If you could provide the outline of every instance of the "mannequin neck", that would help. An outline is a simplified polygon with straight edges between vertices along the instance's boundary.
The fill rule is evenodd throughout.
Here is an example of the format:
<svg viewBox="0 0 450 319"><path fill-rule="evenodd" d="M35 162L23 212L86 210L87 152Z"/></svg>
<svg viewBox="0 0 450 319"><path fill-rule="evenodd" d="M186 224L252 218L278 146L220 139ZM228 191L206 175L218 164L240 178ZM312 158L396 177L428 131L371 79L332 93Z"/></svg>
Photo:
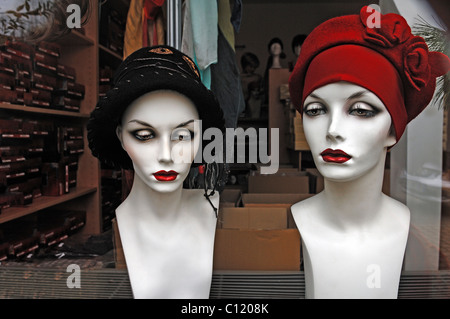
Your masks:
<svg viewBox="0 0 450 319"><path fill-rule="evenodd" d="M382 190L386 154L384 153L382 157L376 166L366 174L353 180L344 182L340 181L334 181L324 178L324 189L322 193L325 206L323 210L329 213L330 220L334 225L345 229L366 227L376 220L379 215L383 197Z"/></svg>
<svg viewBox="0 0 450 319"><path fill-rule="evenodd" d="M129 210L134 212L134 213L143 216L135 216L138 218L142 218L141 221L151 217L161 221L166 221L170 222L179 216L178 212L181 206L183 191L182 185L172 192L165 193L156 191L151 188L142 181L137 174L135 174L132 188L128 196L123 203L129 204Z"/></svg>
<svg viewBox="0 0 450 319"><path fill-rule="evenodd" d="M273 55L272 58L272 64L271 68L281 68L281 66L280 55Z"/></svg>

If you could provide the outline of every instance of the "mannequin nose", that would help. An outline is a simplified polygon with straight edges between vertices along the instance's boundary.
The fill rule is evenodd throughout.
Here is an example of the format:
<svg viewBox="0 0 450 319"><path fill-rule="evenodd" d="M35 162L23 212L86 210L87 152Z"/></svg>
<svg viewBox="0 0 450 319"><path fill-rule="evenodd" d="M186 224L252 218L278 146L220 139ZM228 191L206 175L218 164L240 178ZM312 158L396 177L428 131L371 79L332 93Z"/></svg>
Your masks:
<svg viewBox="0 0 450 319"><path fill-rule="evenodd" d="M345 129L345 125L342 121L339 115L332 115L328 126L327 135L327 139L334 142L337 141L343 141L344 139L343 129Z"/></svg>
<svg viewBox="0 0 450 319"><path fill-rule="evenodd" d="M172 162L171 149L171 141L170 136L161 136L161 138L159 142L158 156L158 160L159 162L168 163Z"/></svg>

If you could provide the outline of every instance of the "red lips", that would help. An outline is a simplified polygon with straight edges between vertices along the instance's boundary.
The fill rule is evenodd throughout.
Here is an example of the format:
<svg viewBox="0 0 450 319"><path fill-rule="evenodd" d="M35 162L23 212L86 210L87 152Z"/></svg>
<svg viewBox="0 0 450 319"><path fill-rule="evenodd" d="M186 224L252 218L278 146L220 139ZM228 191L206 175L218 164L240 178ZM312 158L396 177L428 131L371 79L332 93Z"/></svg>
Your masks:
<svg viewBox="0 0 450 319"><path fill-rule="evenodd" d="M175 180L178 174L176 171L171 170L169 171L161 170L157 172L152 175L159 181L171 181Z"/></svg>
<svg viewBox="0 0 450 319"><path fill-rule="evenodd" d="M351 159L351 156L341 150L337 150L327 149L320 154L325 162L336 163L344 163Z"/></svg>

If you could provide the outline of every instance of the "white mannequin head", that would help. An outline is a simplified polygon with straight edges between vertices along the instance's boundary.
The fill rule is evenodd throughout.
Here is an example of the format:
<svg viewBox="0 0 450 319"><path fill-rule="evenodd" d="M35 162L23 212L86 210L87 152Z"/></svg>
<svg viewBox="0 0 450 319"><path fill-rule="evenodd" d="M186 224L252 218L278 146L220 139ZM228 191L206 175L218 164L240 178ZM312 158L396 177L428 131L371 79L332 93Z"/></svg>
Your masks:
<svg viewBox="0 0 450 319"><path fill-rule="evenodd" d="M189 98L175 91L167 90L158 90L143 95L131 103L123 114L121 124L117 128L117 135L124 149L132 160L136 176L152 189L158 192L169 193L181 188L184 180L188 175L193 160L199 148L200 142L199 125L195 125L195 121L199 121L199 116L195 106ZM157 173L162 171L167 173Z"/></svg>
<svg viewBox="0 0 450 319"><path fill-rule="evenodd" d="M271 44L270 48L270 52L272 56L280 56L283 50L281 44L277 42L275 42Z"/></svg>
<svg viewBox="0 0 450 319"><path fill-rule="evenodd" d="M303 110L303 125L306 138L311 150L317 168L326 179L337 181L351 181L364 175L377 165L380 161L384 161L387 149L396 143L395 135L391 129L391 117L384 104L375 94L360 86L346 82L336 82L320 87L312 92L305 100ZM326 150L339 150L345 152L341 155L324 151Z"/></svg>

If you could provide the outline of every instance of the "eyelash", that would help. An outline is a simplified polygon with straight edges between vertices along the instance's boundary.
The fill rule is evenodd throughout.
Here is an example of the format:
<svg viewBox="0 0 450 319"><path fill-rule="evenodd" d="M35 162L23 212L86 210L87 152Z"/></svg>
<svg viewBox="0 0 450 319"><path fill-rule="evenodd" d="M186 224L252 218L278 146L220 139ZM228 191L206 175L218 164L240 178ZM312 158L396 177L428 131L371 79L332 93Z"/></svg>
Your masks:
<svg viewBox="0 0 450 319"><path fill-rule="evenodd" d="M352 104L349 110L349 114L352 115L365 118L372 117L378 114L379 111L376 108L369 104L364 102L357 102ZM322 103L314 102L307 105L304 109L304 114L310 117L314 117L328 113L326 108ZM362 104L368 105L369 109L359 106Z"/></svg>
<svg viewBox="0 0 450 319"><path fill-rule="evenodd" d="M153 130L147 129L140 129L133 132L132 133L133 136L140 141L147 141L156 137L156 135ZM184 134L183 135L184 131L178 132L180 131L176 131L172 134L171 139L173 141L184 141L193 139L194 135L194 132L190 130L186 130L190 133L188 134Z"/></svg>
<svg viewBox="0 0 450 319"><path fill-rule="evenodd" d="M155 137L155 133L151 130L147 129L142 129L132 132L132 133L135 138L141 141L146 141L154 138ZM141 134L144 132L149 132L146 134Z"/></svg>

